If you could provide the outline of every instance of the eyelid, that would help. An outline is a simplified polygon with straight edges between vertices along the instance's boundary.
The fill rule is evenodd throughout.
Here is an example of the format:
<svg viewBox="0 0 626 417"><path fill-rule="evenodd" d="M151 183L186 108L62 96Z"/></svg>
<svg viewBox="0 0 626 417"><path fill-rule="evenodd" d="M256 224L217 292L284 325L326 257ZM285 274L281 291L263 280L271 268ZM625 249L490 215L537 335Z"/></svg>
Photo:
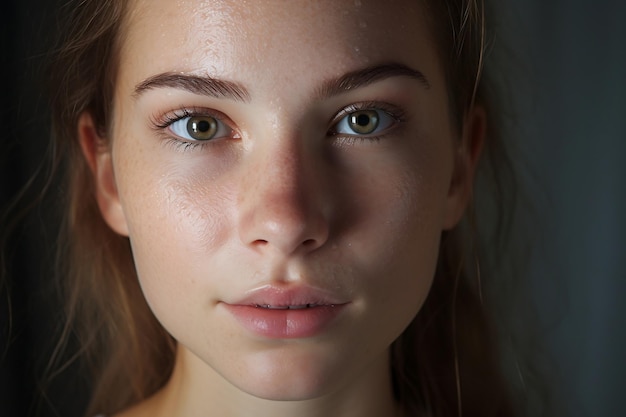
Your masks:
<svg viewBox="0 0 626 417"><path fill-rule="evenodd" d="M331 136L362 137L365 138L378 138L381 133L385 133L396 125L406 121L405 111L401 108L395 105L386 102L372 101L362 102L352 104L345 107L334 117L330 123L331 127L327 133ZM373 133L364 135L340 133L336 131L336 126L346 117L354 112L370 110L383 112L394 120L394 123L390 126L386 128L381 132Z"/></svg>
<svg viewBox="0 0 626 417"><path fill-rule="evenodd" d="M238 137L236 130L233 126L234 124L231 119L221 112L210 108L188 107L181 106L180 108L151 117L151 124L153 129L171 139L189 144L210 142L225 137ZM201 116L206 116L211 117L228 129L230 133L229 135L223 135L204 141L191 138L183 138L173 132L170 128L171 125L184 119Z"/></svg>

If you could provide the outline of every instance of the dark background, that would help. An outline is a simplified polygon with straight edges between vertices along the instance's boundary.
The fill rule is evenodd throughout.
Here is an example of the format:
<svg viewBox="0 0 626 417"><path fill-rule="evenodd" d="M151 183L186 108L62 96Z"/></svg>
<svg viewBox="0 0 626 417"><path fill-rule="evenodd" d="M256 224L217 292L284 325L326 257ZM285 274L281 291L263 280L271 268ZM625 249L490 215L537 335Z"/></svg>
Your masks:
<svg viewBox="0 0 626 417"><path fill-rule="evenodd" d="M84 404L85 382L73 376L78 375L75 365L48 385L43 375L54 347L56 331L62 323L61 310L56 300L57 293L53 277L54 236L58 220L54 215L60 189L52 183L50 194L23 218L17 218L15 214L24 212L29 204L35 201L47 178L49 170L43 158L49 144L48 115L45 97L45 64L58 31L55 16L62 2L58 0L28 0L24 1L4 1L0 10L1 31L2 103L2 124L0 128L0 214L6 213L9 204L33 176L34 184L9 219L1 217L0 232L3 267L9 273L0 280L0 417L42 416L77 416Z"/></svg>
<svg viewBox="0 0 626 417"><path fill-rule="evenodd" d="M524 260L532 295L528 305L539 313L539 321L533 323L550 359L544 369L554 397L571 416L625 416L622 391L626 383L626 305L623 301L626 289L626 2L606 0L587 2L529 0L522 2L502 1L504 36L512 57L509 63L512 92L517 109L514 118L517 151L528 167L522 178L537 213L535 227L540 230L529 258ZM52 185L50 196L13 229L4 251L11 277L0 290L0 416L75 416L84 403L85 383L72 377L74 368L56 378L50 387L40 379L54 344L52 333L62 323L51 278L53 249L55 193L63 191ZM2 23L2 125L0 129L0 209L5 207L42 163L42 156L48 145L47 114L43 92L44 64L56 32L55 13L62 2L49 0L4 1L0 16ZM0 226L1 236L13 226L5 218ZM33 190L38 190L46 177L45 168ZM50 400L40 394L45 388Z"/></svg>

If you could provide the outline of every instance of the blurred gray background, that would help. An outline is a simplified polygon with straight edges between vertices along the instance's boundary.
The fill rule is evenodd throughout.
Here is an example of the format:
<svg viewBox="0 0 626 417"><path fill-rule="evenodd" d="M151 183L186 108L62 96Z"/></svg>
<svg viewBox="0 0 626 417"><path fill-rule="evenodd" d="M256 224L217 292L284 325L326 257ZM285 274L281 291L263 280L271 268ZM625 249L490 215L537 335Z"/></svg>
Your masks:
<svg viewBox="0 0 626 417"><path fill-rule="evenodd" d="M526 263L532 295L527 307L537 310L538 321L531 323L545 349L543 367L554 397L568 416L625 416L623 390L626 386L626 304L622 300L626 293L626 55L626 2L605 0L580 2L557 0L500 0L501 18L497 24L502 33L495 43L503 43L510 52L509 80L517 110L512 116L519 155L529 169L522 175L527 194L534 207L533 226L539 231L532 243L532 251ZM46 142L46 112L37 78L55 25L51 17L61 1L27 0L3 2L2 27L3 107L0 152L0 207L6 203L37 165ZM9 252L14 279L9 287L13 316L10 336L6 294L0 298L0 416L56 415L45 406L39 409L32 406L37 388L36 376L45 362L40 356L49 346L51 330L58 324L45 305L47 288L40 283L48 270L33 263L48 238L26 226L19 230ZM71 416L82 406L80 380L71 391L65 386L51 393L60 415Z"/></svg>
<svg viewBox="0 0 626 417"><path fill-rule="evenodd" d="M626 416L623 391L626 386L626 212L626 37L626 2L621 1L507 0L502 6L508 23L504 30L521 64L517 71L523 88L518 91L519 146L533 173L525 182L538 214L539 240L535 242L529 266L531 283L540 323L540 331L552 361L548 368L555 394L570 416Z"/></svg>

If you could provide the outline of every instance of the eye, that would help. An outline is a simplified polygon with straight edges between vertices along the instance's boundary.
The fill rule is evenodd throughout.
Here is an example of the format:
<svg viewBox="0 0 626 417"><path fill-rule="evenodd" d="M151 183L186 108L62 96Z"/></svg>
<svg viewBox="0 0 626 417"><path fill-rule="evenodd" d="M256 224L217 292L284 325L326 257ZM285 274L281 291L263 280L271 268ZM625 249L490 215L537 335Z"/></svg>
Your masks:
<svg viewBox="0 0 626 417"><path fill-rule="evenodd" d="M373 109L364 109L351 112L346 115L338 121L333 130L333 134L358 135L370 135L379 133L393 125L395 121L394 117L385 111Z"/></svg>
<svg viewBox="0 0 626 417"><path fill-rule="evenodd" d="M171 123L169 127L172 133L183 139L191 141L206 141L217 138L228 136L231 134L231 129L218 119L209 115L199 115L195 116L191 116L183 117L178 120Z"/></svg>

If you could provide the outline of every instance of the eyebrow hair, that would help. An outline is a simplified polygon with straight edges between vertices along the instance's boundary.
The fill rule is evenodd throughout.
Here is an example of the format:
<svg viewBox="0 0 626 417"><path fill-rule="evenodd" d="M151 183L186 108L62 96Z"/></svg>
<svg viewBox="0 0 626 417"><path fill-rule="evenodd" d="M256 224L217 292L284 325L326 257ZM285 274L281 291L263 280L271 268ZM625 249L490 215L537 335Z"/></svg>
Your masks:
<svg viewBox="0 0 626 417"><path fill-rule="evenodd" d="M208 76L191 75L169 72L153 75L135 86L134 92L134 96L138 97L143 93L148 90L159 88L173 88L185 90L195 94L209 96L216 98L225 98L237 101L248 102L251 98L246 88L234 82L215 78Z"/></svg>
<svg viewBox="0 0 626 417"><path fill-rule="evenodd" d="M246 102L250 101L250 95L246 88L237 83L208 76L190 75L171 72L164 72L150 77L136 85L133 96L137 98L146 91L159 88L173 88L185 90L194 94L210 96L216 98L225 98L237 101ZM344 93L357 88L363 87L386 78L401 76L405 76L416 79L422 84L425 89L430 89L430 83L422 72L399 63L389 63L352 71L337 78L326 81L318 90L317 94L321 99Z"/></svg>
<svg viewBox="0 0 626 417"><path fill-rule="evenodd" d="M381 65L373 66L353 71L346 74L336 79L329 80L325 82L318 92L319 97L329 97L347 92L354 89L366 86L373 83L387 78L399 76L405 76L416 79L422 84L425 89L430 89L430 83L423 73L406 65L398 63L388 63Z"/></svg>

